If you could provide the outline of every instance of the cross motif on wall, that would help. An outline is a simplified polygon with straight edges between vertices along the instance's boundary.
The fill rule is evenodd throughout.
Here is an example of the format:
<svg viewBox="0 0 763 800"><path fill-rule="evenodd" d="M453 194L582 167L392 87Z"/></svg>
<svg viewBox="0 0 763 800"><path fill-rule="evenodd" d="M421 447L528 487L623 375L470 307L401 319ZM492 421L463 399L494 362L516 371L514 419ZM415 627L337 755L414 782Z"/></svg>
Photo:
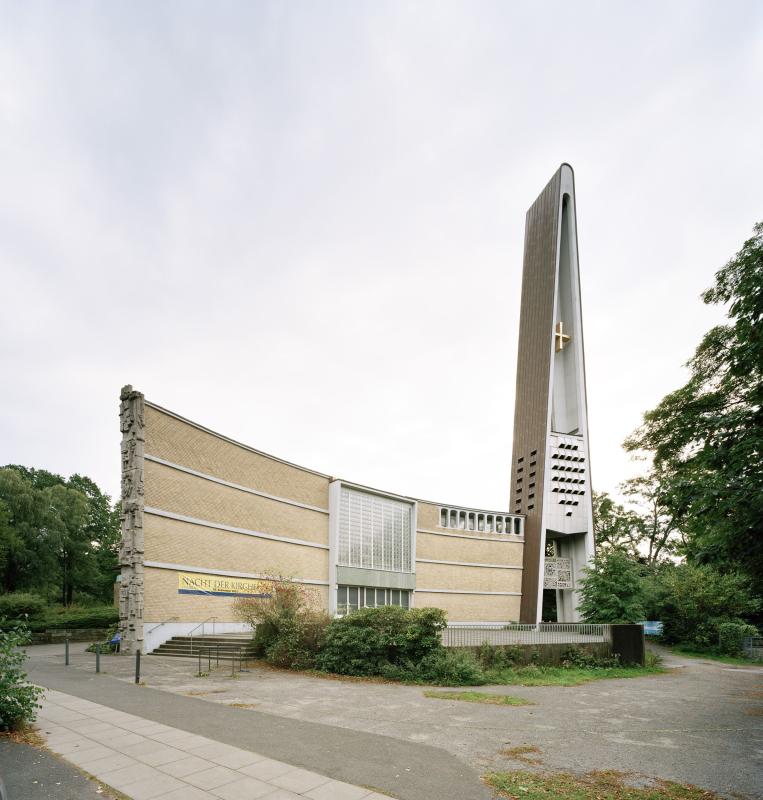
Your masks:
<svg viewBox="0 0 763 800"><path fill-rule="evenodd" d="M571 336L563 332L563 321L558 321L555 332L555 348L556 352L562 351L566 343L570 341Z"/></svg>

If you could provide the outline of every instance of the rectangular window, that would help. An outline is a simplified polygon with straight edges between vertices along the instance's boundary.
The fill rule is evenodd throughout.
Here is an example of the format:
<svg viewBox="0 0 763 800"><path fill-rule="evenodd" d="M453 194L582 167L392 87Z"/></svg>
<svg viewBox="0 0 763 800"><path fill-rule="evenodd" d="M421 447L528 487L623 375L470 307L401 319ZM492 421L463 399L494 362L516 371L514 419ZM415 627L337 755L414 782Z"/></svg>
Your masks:
<svg viewBox="0 0 763 800"><path fill-rule="evenodd" d="M412 508L410 504L348 488L342 486L339 512L338 565L401 572L411 572L412 518Z"/></svg>
<svg viewBox="0 0 763 800"><path fill-rule="evenodd" d="M410 592L406 590L392 589L383 589L368 587L359 587L337 586L337 615L343 616L361 608L371 608L392 605L402 606L406 609L410 607Z"/></svg>

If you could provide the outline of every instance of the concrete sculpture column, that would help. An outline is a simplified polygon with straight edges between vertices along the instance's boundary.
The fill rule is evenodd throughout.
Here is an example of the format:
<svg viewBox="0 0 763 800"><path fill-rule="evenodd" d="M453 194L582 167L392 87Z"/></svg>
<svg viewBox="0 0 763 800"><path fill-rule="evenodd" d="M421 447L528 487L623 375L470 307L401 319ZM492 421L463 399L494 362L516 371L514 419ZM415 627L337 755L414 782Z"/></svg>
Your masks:
<svg viewBox="0 0 763 800"><path fill-rule="evenodd" d="M122 388L120 395L121 463L121 541L119 555L121 570L121 584L119 601L121 645L121 652L128 654L133 653L142 648L143 639L144 557L144 536L143 527L144 505L144 396L128 385Z"/></svg>

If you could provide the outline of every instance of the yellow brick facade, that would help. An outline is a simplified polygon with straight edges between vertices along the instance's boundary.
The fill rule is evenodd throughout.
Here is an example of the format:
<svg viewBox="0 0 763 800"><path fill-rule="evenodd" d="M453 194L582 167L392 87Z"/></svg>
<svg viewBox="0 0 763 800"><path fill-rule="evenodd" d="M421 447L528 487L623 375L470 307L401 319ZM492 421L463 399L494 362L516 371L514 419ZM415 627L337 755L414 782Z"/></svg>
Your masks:
<svg viewBox="0 0 763 800"><path fill-rule="evenodd" d="M246 448L192 425L148 404L145 411L146 438L145 450L147 454L238 484L263 492L328 509L328 479L314 472L290 465Z"/></svg>
<svg viewBox="0 0 763 800"><path fill-rule="evenodd" d="M328 545L328 514L303 508L251 494L206 480L148 460L145 466L145 505L193 518L284 537L302 539L321 544Z"/></svg>
<svg viewBox="0 0 763 800"><path fill-rule="evenodd" d="M200 622L215 616L218 621L234 620L233 605L235 599L226 597L178 594L178 573L174 571L145 567L145 578L147 589L145 599L145 618L147 623L168 620L174 617L173 622L183 623ZM327 586L310 586L305 589L315 596L316 602L324 608L328 605Z"/></svg>
<svg viewBox="0 0 763 800"><path fill-rule="evenodd" d="M492 622L501 623L519 620L520 597L514 596L430 593L424 591L416 590L416 605L420 607L431 606L442 608L447 614L449 620L453 622Z"/></svg>
<svg viewBox="0 0 763 800"><path fill-rule="evenodd" d="M234 622L231 597L178 594L178 571L213 572L212 574L280 575L321 584L310 586L324 608L328 608L330 570L328 506L331 478L286 463L239 445L147 403L145 411L144 518L144 622L155 624L173 617L184 623L199 622L212 616ZM439 505L417 502L415 607L432 606L443 608L452 621L504 622L519 619L523 540L515 535L447 531L439 527ZM265 536L248 535L214 526L242 529ZM302 540L322 547L307 546L282 539ZM172 515L198 520L198 525ZM433 593L426 589L451 590Z"/></svg>

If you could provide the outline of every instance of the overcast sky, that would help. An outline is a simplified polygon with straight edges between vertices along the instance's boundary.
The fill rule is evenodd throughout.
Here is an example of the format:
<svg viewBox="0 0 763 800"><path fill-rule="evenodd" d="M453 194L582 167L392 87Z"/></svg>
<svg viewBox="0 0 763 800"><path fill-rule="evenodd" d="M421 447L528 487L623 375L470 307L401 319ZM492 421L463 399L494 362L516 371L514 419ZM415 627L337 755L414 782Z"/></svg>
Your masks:
<svg viewBox="0 0 763 800"><path fill-rule="evenodd" d="M722 311L702 305L698 296L763 216L763 2L358 2L0 2L0 461L89 475L114 495L119 487L118 393L129 382L158 404L251 446L332 475L420 498L498 510L507 510L525 211L563 160L575 168L594 488L611 491L638 469L620 447L643 413L686 379L682 365Z"/></svg>

